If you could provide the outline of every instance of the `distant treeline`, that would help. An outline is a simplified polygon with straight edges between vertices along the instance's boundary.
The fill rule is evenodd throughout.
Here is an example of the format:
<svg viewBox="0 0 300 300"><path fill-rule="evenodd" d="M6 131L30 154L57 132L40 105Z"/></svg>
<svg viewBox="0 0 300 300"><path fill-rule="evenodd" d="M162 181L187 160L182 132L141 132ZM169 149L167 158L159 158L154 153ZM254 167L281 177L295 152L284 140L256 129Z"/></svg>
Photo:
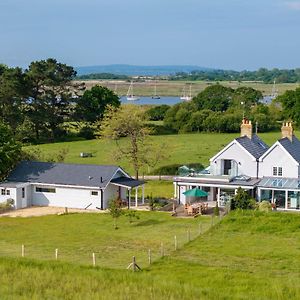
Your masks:
<svg viewBox="0 0 300 300"><path fill-rule="evenodd" d="M169 75L168 80L181 80L194 81L198 80L215 81L257 81L267 83L272 83L276 80L276 83L295 83L300 82L300 68L288 70L283 69L283 70L275 68L271 70L265 68L261 68L256 71L245 71L221 70L196 70L189 73L183 72L179 72L174 75ZM91 74L81 75L76 77L76 79L82 80L113 79L128 80L132 77L125 75L119 75L111 73L93 73ZM164 80L166 77L164 75Z"/></svg>
<svg viewBox="0 0 300 300"><path fill-rule="evenodd" d="M129 76L125 75L118 75L110 73L93 73L91 74L81 75L76 77L76 79L83 80L103 79L115 79L126 80L130 78Z"/></svg>
<svg viewBox="0 0 300 300"><path fill-rule="evenodd" d="M207 70L201 71L197 70L190 73L185 73L183 72L177 73L169 78L171 80L185 80L192 81L196 80L219 81L260 81L266 83L272 83L276 80L276 83L295 83L300 82L300 68L293 69L289 70L282 70L275 68L271 70L265 68L261 68L256 71L241 71L241 72L229 70Z"/></svg>

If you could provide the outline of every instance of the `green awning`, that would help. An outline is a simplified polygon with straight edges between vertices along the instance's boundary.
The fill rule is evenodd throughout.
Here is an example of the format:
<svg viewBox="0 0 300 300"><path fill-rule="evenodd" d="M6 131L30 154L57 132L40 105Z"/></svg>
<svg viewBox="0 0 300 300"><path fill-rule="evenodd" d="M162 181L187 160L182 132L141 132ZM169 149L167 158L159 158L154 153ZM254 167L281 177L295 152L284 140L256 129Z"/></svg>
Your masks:
<svg viewBox="0 0 300 300"><path fill-rule="evenodd" d="M208 193L198 188L194 188L192 189L187 191L183 193L185 196L192 197L204 197L208 196Z"/></svg>

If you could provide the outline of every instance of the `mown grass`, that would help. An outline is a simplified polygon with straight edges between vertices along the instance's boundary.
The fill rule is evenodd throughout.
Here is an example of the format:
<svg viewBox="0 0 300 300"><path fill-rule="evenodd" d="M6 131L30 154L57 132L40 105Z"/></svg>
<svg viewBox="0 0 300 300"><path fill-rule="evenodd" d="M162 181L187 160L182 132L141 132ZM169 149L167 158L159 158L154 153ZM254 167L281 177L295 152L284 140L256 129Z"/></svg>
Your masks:
<svg viewBox="0 0 300 300"><path fill-rule="evenodd" d="M161 242L164 244L164 250L167 254L174 249L174 235L177 235L179 245L182 246L187 240L187 228L190 228L191 234L194 239L198 234L199 222L203 223L204 229L209 226L209 217L204 216L197 219L177 218L171 217L169 213L157 212L138 212L139 219L134 219L131 225L129 219L122 215L118 221L119 230L114 230L113 219L109 214L73 214L57 216L53 215L29 218L0 218L0 256L14 256L19 257L21 253L21 245L24 244L26 257L37 259L54 259L55 248L59 248L59 260L91 265L93 251L96 255L97 265L114 268L125 268L131 261L132 256L136 256L139 263L144 267L148 265L148 248L152 251L153 260L157 259L160 255Z"/></svg>
<svg viewBox="0 0 300 300"><path fill-rule="evenodd" d="M210 231L189 243L185 247L158 261L141 272L133 273L129 271L95 268L57 262L42 262L24 259L0 258L0 291L1 299L135 299L274 299L300 299L300 214L280 213L236 212L225 218Z"/></svg>
<svg viewBox="0 0 300 300"><path fill-rule="evenodd" d="M194 134L164 135L151 137L153 143L161 145L166 149L167 158L157 164L156 169L163 166L174 164L201 163L205 166L209 165L209 159L224 147L228 143L240 135L239 134L199 133ZM106 140L96 139L82 141L66 142L46 144L35 146L28 146L24 149L29 149L37 147L47 154L53 154L62 148L67 148L69 151L66 157L66 162L74 163L103 164L118 164L127 171L133 174L133 167L124 159L119 161L115 159L114 154L117 150L115 142ZM279 132L261 133L260 136L266 143L270 145L282 136ZM93 153L93 157L81 158L80 155L81 152ZM153 169L144 168L140 174L151 174ZM127 143L127 139L123 139L121 143ZM299 136L299 132L295 133Z"/></svg>

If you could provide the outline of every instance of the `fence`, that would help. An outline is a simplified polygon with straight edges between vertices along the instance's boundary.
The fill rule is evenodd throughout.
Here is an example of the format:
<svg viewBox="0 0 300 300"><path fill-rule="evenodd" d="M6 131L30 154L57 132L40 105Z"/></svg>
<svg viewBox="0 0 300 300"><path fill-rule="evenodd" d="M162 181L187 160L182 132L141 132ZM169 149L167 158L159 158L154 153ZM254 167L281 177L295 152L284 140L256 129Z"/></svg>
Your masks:
<svg viewBox="0 0 300 300"><path fill-rule="evenodd" d="M70 262L85 265L112 268L125 269L131 261L132 269L137 270L138 268L133 267L133 257L136 264L142 269L147 267L154 262L164 256L171 256L174 252L179 250L186 244L192 241L209 230L215 225L219 223L222 217L211 217L211 219L206 218L204 223L203 219L198 223L184 229L178 230L178 233L156 243L151 245L146 244L138 247L134 245L122 245L121 241L119 245L108 244L107 248L101 248L97 249L93 248L81 250L73 249L67 245L59 247L45 246L46 242L45 236L45 244L41 245L30 242L22 241L22 244L16 244L12 247L7 245L5 241L0 241L0 256L15 257L21 257L42 260L53 260L65 262Z"/></svg>

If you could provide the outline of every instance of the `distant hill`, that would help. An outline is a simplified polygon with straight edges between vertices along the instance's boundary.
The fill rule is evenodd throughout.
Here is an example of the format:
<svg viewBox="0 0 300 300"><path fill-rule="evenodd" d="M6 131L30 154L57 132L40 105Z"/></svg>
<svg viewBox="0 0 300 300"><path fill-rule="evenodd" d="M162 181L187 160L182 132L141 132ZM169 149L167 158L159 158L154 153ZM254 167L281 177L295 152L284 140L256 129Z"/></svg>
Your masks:
<svg viewBox="0 0 300 300"><path fill-rule="evenodd" d="M196 66L186 65L154 66L140 66L120 64L114 65L109 65L89 66L75 67L78 76L90 74L104 73L108 73L120 75L136 76L140 76L171 75L180 72L189 73L192 71L208 71L213 69Z"/></svg>

